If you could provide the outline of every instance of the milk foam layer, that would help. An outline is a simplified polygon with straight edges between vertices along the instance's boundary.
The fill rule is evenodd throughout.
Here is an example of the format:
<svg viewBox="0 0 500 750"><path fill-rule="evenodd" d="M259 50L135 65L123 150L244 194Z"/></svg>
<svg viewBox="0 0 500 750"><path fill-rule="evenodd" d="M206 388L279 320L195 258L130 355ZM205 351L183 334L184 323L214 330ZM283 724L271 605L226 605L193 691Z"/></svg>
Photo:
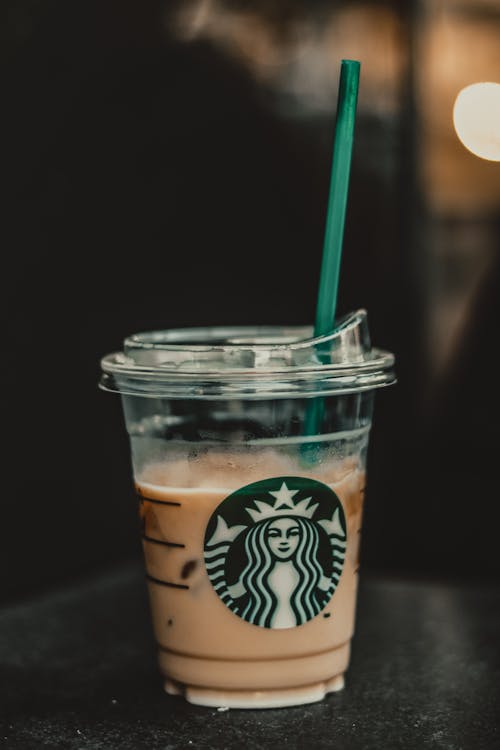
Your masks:
<svg viewBox="0 0 500 750"><path fill-rule="evenodd" d="M186 489L191 488L230 491L266 477L274 476L297 475L317 480L329 485L337 483L348 474L360 468L360 460L358 456L352 456L340 459L329 458L312 463L298 459L296 455L270 448L256 450L204 451L198 454L195 450L191 455L172 458L168 461L148 463L136 478L137 485L151 485L162 489L171 488Z"/></svg>

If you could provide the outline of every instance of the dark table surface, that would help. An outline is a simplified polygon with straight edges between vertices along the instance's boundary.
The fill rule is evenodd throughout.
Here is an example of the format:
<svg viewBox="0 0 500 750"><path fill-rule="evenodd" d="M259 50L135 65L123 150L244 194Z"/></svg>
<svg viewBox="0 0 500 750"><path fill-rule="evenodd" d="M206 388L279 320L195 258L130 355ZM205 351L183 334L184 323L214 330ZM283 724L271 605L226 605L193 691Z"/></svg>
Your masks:
<svg viewBox="0 0 500 750"><path fill-rule="evenodd" d="M147 609L145 585L139 568L129 565L78 586L5 608L0 613L0 748L72 748L173 750L177 748L335 748L341 749L407 748L500 748L500 662L498 645L500 630L500 593L498 588L405 582L363 578L360 594L357 631L345 690L317 704L286 709L221 711L188 705L181 699L165 695L156 668Z"/></svg>

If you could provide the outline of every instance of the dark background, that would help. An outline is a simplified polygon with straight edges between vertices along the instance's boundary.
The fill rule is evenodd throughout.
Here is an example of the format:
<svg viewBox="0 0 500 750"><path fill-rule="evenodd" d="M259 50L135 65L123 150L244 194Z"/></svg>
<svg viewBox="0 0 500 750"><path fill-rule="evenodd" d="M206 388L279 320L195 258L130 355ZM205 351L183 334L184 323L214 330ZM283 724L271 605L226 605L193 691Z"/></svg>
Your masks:
<svg viewBox="0 0 500 750"><path fill-rule="evenodd" d="M123 337L134 331L190 325L307 323L313 320L322 243L340 58L361 59L362 75L338 313L367 307L373 342L396 353L399 385L378 395L369 462L369 486L363 544L363 567L403 576L471 578L500 576L498 466L500 404L495 365L500 319L500 164L480 160L461 147L452 129L451 107L460 88L479 79L500 80L498 7L488 2L233 2L198 0L182 2L18 2L7 4L3 95L6 196L3 292L6 320L3 330L2 400L7 448L0 547L0 597L23 596L140 554L127 441L118 398L97 391L100 356L120 348Z"/></svg>

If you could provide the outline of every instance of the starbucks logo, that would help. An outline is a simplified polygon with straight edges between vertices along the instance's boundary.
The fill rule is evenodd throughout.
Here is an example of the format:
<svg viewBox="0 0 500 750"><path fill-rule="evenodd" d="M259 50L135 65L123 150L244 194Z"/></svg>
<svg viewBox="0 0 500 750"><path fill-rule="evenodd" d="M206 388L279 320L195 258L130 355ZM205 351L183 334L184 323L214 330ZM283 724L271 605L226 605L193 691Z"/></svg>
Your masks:
<svg viewBox="0 0 500 750"><path fill-rule="evenodd" d="M267 628L280 629L298 626L314 618L330 601L342 573L347 542L345 516L340 500L329 486L314 480L298 477L278 477L253 483L239 489L224 499L210 518L205 535L205 563L209 577L218 596L231 611L251 624Z"/></svg>

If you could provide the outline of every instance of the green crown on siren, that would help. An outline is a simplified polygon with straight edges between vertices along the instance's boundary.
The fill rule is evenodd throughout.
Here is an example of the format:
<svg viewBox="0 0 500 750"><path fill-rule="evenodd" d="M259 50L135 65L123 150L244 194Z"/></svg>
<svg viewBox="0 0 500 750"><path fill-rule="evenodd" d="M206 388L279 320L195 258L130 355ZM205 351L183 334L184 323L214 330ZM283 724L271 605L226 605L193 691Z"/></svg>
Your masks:
<svg viewBox="0 0 500 750"><path fill-rule="evenodd" d="M274 505L254 499L254 504L258 509L246 507L246 511L250 515L254 522L260 521L279 516L298 516L311 519L319 504L308 505L313 497L308 497L295 503L292 498L299 490L289 490L284 481L279 491L269 493L276 498Z"/></svg>

